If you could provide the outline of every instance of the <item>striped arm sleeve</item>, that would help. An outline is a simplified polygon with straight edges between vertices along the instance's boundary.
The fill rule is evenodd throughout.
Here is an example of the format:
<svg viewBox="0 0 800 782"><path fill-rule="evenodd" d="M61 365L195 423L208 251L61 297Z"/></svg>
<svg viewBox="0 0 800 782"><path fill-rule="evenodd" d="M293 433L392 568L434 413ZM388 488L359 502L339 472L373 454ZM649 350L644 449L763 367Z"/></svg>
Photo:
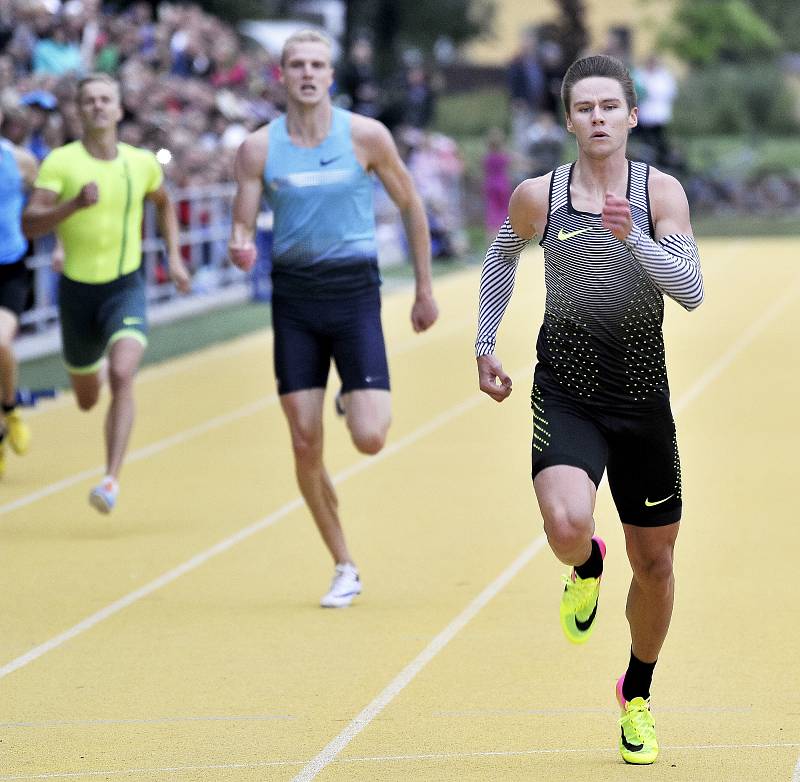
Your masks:
<svg viewBox="0 0 800 782"><path fill-rule="evenodd" d="M487 251L482 270L479 295L478 330L475 347L476 357L494 353L497 331L513 291L517 265L521 252L530 240L520 238L512 229L509 218L506 218L497 235Z"/></svg>
<svg viewBox="0 0 800 782"><path fill-rule="evenodd" d="M672 234L664 237L656 244L638 225L634 227L624 242L658 289L672 298L690 312L702 303L704 296L704 290L698 250L695 240L690 235Z"/></svg>

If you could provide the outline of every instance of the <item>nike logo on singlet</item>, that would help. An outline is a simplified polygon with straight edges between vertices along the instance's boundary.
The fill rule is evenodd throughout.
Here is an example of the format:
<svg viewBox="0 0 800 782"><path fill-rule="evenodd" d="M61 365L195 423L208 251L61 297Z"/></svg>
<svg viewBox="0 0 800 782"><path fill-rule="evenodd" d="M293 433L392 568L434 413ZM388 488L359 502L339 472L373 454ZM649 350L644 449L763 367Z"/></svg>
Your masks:
<svg viewBox="0 0 800 782"><path fill-rule="evenodd" d="M574 231L567 232L562 228L560 230L557 238L561 241L565 241L582 233L586 232L591 231L591 228L586 228L578 229Z"/></svg>
<svg viewBox="0 0 800 782"><path fill-rule="evenodd" d="M662 504L670 499L674 497L674 493L660 500L656 501L651 501L648 499L645 500L645 507L651 507L656 506Z"/></svg>
<svg viewBox="0 0 800 782"><path fill-rule="evenodd" d="M332 163L341 158L341 154L336 156L328 159L320 159L320 166L326 166Z"/></svg>

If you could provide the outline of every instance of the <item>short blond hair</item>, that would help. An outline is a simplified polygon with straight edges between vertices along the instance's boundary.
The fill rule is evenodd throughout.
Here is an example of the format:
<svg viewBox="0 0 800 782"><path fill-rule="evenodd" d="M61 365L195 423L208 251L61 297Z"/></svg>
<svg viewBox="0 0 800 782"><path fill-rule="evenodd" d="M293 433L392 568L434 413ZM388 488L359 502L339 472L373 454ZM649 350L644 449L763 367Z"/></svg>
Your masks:
<svg viewBox="0 0 800 782"><path fill-rule="evenodd" d="M290 47L299 43L321 43L327 47L332 57L333 46L330 37L319 31L311 28L307 28L298 31L290 35L285 42L282 49L280 61L282 67L285 63L285 60Z"/></svg>
<svg viewBox="0 0 800 782"><path fill-rule="evenodd" d="M119 82L108 74L103 72L96 72L88 74L79 80L77 87L77 94L79 101L84 87L91 83L100 82L113 87L116 93L118 100L121 100L121 88Z"/></svg>

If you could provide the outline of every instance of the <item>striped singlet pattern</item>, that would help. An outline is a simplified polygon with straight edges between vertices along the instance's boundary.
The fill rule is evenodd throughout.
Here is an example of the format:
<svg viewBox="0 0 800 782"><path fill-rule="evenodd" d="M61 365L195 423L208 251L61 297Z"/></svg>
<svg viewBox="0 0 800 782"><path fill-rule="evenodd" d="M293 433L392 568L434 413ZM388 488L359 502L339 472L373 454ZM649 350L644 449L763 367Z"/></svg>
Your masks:
<svg viewBox="0 0 800 782"><path fill-rule="evenodd" d="M669 394L662 329L664 306L662 293L630 250L602 225L601 214L577 211L572 205L570 187L574 163L556 168L551 179L548 220L540 243L544 250L546 299L544 320L537 342L537 358L567 394L587 402L616 407L639 407L662 402ZM648 190L649 167L643 163L629 162L627 197L630 203L634 226L646 236L653 237Z"/></svg>

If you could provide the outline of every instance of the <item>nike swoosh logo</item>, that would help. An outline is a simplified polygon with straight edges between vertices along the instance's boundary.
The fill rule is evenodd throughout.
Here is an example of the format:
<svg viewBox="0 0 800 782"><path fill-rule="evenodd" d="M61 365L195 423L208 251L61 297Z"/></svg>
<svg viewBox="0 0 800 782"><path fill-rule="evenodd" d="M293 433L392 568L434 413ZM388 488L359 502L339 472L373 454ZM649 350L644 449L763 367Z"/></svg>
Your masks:
<svg viewBox="0 0 800 782"><path fill-rule="evenodd" d="M635 752L641 751L643 748L643 744L632 744L628 742L625 736L624 729L621 728L621 740L623 745L628 751Z"/></svg>
<svg viewBox="0 0 800 782"><path fill-rule="evenodd" d="M326 160L322 159L320 159L320 166L326 166L334 162L342 157L341 155L337 155L337 156L330 158Z"/></svg>
<svg viewBox="0 0 800 782"><path fill-rule="evenodd" d="M591 626L596 616L599 601L596 601L595 605L592 612L588 618L584 621L578 619L576 615L575 619L575 624L577 629L581 632L586 632Z"/></svg>
<svg viewBox="0 0 800 782"><path fill-rule="evenodd" d="M591 230L591 228L584 228L569 232L565 232L563 228L560 230L557 238L561 241L565 241L578 235Z"/></svg>
<svg viewBox="0 0 800 782"><path fill-rule="evenodd" d="M123 317L123 325L129 326L134 325L138 325L143 323L143 319L138 317L129 317Z"/></svg>
<svg viewBox="0 0 800 782"><path fill-rule="evenodd" d="M674 493L660 500L656 501L651 501L648 499L645 500L645 507L653 507L662 504L670 499L675 496Z"/></svg>

